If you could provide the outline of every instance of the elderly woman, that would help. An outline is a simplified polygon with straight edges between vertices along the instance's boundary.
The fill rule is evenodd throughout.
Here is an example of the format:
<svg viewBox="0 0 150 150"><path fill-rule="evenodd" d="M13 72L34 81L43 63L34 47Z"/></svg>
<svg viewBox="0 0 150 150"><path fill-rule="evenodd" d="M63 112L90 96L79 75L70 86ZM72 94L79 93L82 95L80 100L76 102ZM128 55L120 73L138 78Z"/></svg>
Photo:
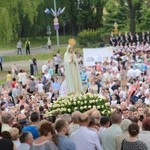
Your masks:
<svg viewBox="0 0 150 150"><path fill-rule="evenodd" d="M122 120L122 121L120 125L122 130L122 133L117 135L116 138L116 146L117 144L116 150L120 150L121 149L121 145L123 140L128 138L129 137L128 130L129 125L132 123L129 119L126 119Z"/></svg>
<svg viewBox="0 0 150 150"><path fill-rule="evenodd" d="M19 130L16 128L11 128L9 131L11 135L12 139L12 142L15 144L16 148L19 148L20 144L21 144L19 140Z"/></svg>

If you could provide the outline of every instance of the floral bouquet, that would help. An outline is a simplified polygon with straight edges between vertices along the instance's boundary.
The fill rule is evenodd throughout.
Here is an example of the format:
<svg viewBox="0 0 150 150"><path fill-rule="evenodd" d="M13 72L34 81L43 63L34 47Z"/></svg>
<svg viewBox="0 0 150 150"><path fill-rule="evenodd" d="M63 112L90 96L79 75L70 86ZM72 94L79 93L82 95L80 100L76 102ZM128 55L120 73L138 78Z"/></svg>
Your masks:
<svg viewBox="0 0 150 150"><path fill-rule="evenodd" d="M66 113L70 114L75 111L85 112L86 111L92 108L95 108L100 111L101 115L105 116L109 116L111 114L111 110L110 105L105 99L105 97L100 97L100 96L96 94L86 93L88 94L81 95L76 97L74 96L73 95L61 98L57 98L59 99L56 101L54 101L54 103L50 105L49 111L47 111L45 115L48 116L54 116L59 113L62 114Z"/></svg>

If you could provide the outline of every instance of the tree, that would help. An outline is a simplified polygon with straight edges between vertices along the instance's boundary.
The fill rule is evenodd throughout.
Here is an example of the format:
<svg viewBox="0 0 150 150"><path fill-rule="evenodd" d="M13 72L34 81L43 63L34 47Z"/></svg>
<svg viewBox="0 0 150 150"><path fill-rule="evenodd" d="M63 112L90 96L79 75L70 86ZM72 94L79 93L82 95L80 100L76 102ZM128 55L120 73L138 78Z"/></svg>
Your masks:
<svg viewBox="0 0 150 150"><path fill-rule="evenodd" d="M129 25L128 27L129 22L128 15L128 9L125 3L124 4L124 0L108 0L105 6L103 18L104 20L104 30L108 32L112 32L114 28L114 23L117 22L119 26L118 27L119 31L129 30Z"/></svg>
<svg viewBox="0 0 150 150"><path fill-rule="evenodd" d="M128 8L129 6L129 11L130 25L130 32L135 33L136 29L136 21L137 11L140 10L143 2L142 0L127 0Z"/></svg>
<svg viewBox="0 0 150 150"><path fill-rule="evenodd" d="M137 25L138 31L149 31L150 25L150 1L146 0L144 1L143 2L141 11L140 9L140 14L141 14L139 18L137 18L138 20L138 24Z"/></svg>
<svg viewBox="0 0 150 150"><path fill-rule="evenodd" d="M0 7L0 15L1 13L0 18L0 37L1 41L5 44L7 44L11 41L12 37L12 28L11 23L7 9L5 8Z"/></svg>
<svg viewBox="0 0 150 150"><path fill-rule="evenodd" d="M13 36L9 36L9 38L8 38L7 34L6 36L3 40L5 39L5 42L9 42L13 37L14 39L18 37L18 35L20 35L21 30L20 30L23 20L27 18L30 24L32 25L37 16L38 13L37 8L39 5L39 4L43 2L43 0L12 0L5 0L7 1L0 0L0 4L1 10L3 14L5 17L6 21L3 21L7 24L9 21L9 25L5 27L7 28L8 26L9 34ZM0 25L1 26L3 26L3 22L1 20ZM3 30L1 30L0 34L4 33L3 32ZM24 27L28 24L24 24L24 26L22 27ZM0 17L3 19L3 16ZM22 14L22 18L21 16ZM2 39L2 37L0 38ZM7 37L8 39L6 39Z"/></svg>

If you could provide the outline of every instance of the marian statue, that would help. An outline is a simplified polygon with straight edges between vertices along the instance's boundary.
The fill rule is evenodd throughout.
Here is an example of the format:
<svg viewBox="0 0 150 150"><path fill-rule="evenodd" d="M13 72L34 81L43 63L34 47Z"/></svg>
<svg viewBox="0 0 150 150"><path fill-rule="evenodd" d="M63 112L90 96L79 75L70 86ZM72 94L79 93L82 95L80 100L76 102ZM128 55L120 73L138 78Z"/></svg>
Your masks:
<svg viewBox="0 0 150 150"><path fill-rule="evenodd" d="M66 84L67 94L70 95L72 94L76 96L81 95L79 94L83 93L83 89L81 80L80 75L78 64L77 58L75 53L74 50L74 46L76 43L77 42L73 39L70 39L69 42L69 44L66 51L64 55L64 60L65 76Z"/></svg>

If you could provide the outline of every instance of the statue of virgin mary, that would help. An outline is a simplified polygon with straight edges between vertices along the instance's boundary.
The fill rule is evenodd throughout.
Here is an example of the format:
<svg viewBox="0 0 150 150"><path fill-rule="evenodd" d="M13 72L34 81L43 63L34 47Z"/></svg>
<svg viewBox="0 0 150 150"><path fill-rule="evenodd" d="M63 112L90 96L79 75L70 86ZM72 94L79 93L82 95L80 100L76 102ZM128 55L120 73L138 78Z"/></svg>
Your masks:
<svg viewBox="0 0 150 150"><path fill-rule="evenodd" d="M76 54L74 52L74 46L75 41L73 38L71 42L70 41L64 56L64 60L65 76L66 84L67 94L70 95L72 94L76 96L81 95L79 94L83 93L83 89L80 75L77 59ZM71 44L72 43L74 44Z"/></svg>

